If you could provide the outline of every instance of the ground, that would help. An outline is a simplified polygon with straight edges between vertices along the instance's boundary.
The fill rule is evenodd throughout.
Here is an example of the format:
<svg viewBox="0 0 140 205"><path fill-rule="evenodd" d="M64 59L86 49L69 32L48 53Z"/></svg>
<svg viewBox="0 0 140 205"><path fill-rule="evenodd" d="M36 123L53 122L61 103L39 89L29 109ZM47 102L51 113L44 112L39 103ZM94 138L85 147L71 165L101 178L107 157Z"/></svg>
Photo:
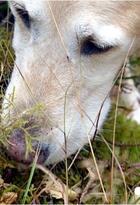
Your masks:
<svg viewBox="0 0 140 205"><path fill-rule="evenodd" d="M106 203L110 204L127 203L127 204L140 203L140 193L135 192L135 188L140 186L140 126L126 117L126 109L117 107L115 101L105 123L101 131L91 143L92 146L86 145L76 158L72 156L68 159L56 165L48 167L44 167L35 163L31 166L22 168L24 167L18 164L9 158L4 152L2 148L0 148L0 204L10 204L14 203L25 204L46 204L50 203L55 204L69 203L76 204L80 203L85 204L102 204ZM6 88L13 65L14 54L11 45L11 41L12 31L8 32L7 28L0 28L0 66L1 70L0 77L1 103L3 98L3 94ZM132 57L131 64L134 69L133 74L137 85L139 83L140 75L140 59L137 55ZM7 143L5 133L7 132L0 122L0 145L6 145Z"/></svg>

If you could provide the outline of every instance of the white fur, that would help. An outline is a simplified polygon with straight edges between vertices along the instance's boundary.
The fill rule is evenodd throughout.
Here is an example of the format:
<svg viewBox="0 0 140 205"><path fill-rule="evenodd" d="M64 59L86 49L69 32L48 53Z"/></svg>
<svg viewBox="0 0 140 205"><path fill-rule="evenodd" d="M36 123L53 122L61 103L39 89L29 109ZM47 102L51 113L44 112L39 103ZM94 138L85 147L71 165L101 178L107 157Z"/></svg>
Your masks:
<svg viewBox="0 0 140 205"><path fill-rule="evenodd" d="M138 90L135 86L133 79L131 78L132 74L130 70L130 65L127 65L129 66L125 68L125 70L124 77L129 79L125 80L123 80L124 87L123 90L120 95L120 101L124 101L122 103L128 108L129 112L128 117L134 120L138 123L140 124L140 94Z"/></svg>
<svg viewBox="0 0 140 205"><path fill-rule="evenodd" d="M114 80L126 57L130 46L136 34L132 28L135 27L135 22L134 17L130 18L122 12L116 16L117 8L122 3L104 2L61 2L33 1L21 0L23 1L14 0L19 4L25 7L32 19L31 28L28 29L17 14L11 2L10 6L16 18L14 38L13 41L13 46L15 50L16 57L14 69L10 83L7 89L3 107L7 104L7 100L14 87L15 89L13 104L2 114L9 116L5 122L9 122L21 115L25 115L27 110L34 107L38 104L42 104L45 106L40 110L40 114L32 113L33 122L40 127L40 133L36 133L42 140L43 145L49 148L50 153L48 158L44 164L54 163L75 152L91 139L92 139L96 130L96 124L98 121L97 129L100 129L107 115L110 105L109 93L112 87ZM110 46L114 47L110 51L103 53L85 56L80 53L80 45L83 40L90 36L101 46ZM117 20L121 18L125 20L124 25ZM133 3L131 7L126 1L126 5L130 6L130 10L133 10ZM65 145L65 137L66 139L66 148ZM136 37L136 44L138 42Z"/></svg>

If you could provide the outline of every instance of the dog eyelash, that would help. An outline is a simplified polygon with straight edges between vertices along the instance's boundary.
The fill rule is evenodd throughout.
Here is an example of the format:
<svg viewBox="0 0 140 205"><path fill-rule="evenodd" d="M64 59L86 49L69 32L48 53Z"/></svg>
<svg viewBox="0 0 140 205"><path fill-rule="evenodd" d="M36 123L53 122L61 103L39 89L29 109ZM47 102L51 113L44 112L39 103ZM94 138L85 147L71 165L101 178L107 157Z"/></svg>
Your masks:
<svg viewBox="0 0 140 205"><path fill-rule="evenodd" d="M19 4L14 2L15 1L12 1L13 5L15 8L17 12L21 18L26 27L29 29L31 25L30 24L30 18L28 12L24 7Z"/></svg>
<svg viewBox="0 0 140 205"><path fill-rule="evenodd" d="M108 51L113 47L111 46L100 45L90 40L87 40L83 45L81 50L81 54L85 55L100 54Z"/></svg>
<svg viewBox="0 0 140 205"><path fill-rule="evenodd" d="M28 12L28 11L17 8L16 9L16 10L19 15L23 21L25 25L26 25L29 30L30 27L30 18Z"/></svg>

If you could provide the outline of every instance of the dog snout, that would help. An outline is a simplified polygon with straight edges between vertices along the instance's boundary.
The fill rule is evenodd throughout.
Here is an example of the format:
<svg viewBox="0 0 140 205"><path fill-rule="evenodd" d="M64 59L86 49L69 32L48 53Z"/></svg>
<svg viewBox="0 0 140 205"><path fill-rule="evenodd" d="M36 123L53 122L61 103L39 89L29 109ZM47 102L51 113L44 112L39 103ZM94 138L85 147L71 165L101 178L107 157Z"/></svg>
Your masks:
<svg viewBox="0 0 140 205"><path fill-rule="evenodd" d="M18 162L24 163L25 164L29 164L33 162L35 158L36 155L37 157L37 163L42 164L45 162L49 155L49 148L38 140L31 140L32 149L33 150L28 152L27 156L26 157L27 143L29 142L26 142L25 135L26 133L21 129L15 129L11 134L8 140L9 142L9 146L7 150L6 151L7 153L10 157Z"/></svg>

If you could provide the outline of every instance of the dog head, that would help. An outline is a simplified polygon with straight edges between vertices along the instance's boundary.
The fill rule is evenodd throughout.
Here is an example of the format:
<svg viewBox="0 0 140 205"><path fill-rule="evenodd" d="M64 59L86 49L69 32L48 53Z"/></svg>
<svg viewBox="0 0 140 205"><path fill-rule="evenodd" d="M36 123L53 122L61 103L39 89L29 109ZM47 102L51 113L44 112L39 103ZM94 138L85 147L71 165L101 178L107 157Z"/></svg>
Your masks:
<svg viewBox="0 0 140 205"><path fill-rule="evenodd" d="M140 33L140 2L94 1L69 1L56 2L40 1L15 0L9 2L10 7L15 18L15 25L13 42L16 58L11 80L7 89L3 105L4 124L14 124L18 119L23 120L23 124L14 128L10 135L9 140L10 144L7 153L18 161L25 163L31 163L35 155L35 152L39 146L40 152L38 159L39 163L51 164L61 160L75 152L91 139L92 139L104 121L108 112L110 105L109 93L112 87L115 77L119 71L128 55L136 48L139 43ZM26 136L32 143L32 149L26 158L25 156L27 143Z"/></svg>

